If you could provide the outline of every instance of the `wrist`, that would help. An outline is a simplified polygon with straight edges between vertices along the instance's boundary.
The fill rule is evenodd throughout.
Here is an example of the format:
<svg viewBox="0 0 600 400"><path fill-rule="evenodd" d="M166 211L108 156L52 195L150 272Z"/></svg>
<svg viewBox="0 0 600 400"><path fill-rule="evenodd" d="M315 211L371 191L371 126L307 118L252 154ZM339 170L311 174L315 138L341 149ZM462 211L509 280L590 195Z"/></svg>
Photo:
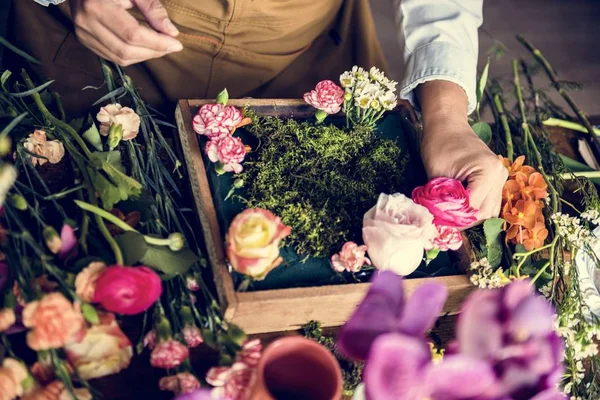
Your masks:
<svg viewBox="0 0 600 400"><path fill-rule="evenodd" d="M424 132L434 132L439 130L439 126L448 128L468 124L467 115L468 100L465 91L458 85L450 81L438 80L425 82L416 88L416 93L419 101L422 117Z"/></svg>

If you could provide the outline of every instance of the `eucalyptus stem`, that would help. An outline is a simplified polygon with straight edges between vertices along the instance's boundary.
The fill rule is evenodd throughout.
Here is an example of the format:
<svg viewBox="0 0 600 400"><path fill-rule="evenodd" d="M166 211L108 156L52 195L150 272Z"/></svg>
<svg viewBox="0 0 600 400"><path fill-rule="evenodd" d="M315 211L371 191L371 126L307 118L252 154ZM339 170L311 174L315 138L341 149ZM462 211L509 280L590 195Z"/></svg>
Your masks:
<svg viewBox="0 0 600 400"><path fill-rule="evenodd" d="M507 157L512 163L514 160L514 148L512 138L508 121L506 114L504 110L502 99L498 93L494 97L494 103L496 111L499 117L505 134L505 138L507 150Z"/></svg>
<svg viewBox="0 0 600 400"><path fill-rule="evenodd" d="M535 48L532 43L526 40L522 34L517 34L517 40L532 53L534 57L542 66L553 85L559 93L569 105L572 110L573 110L592 137L598 146L600 146L600 139L596 135L593 127L589 121L586 115L578 106L568 93L561 86L556 76L556 74L553 68L544 56L539 49Z"/></svg>

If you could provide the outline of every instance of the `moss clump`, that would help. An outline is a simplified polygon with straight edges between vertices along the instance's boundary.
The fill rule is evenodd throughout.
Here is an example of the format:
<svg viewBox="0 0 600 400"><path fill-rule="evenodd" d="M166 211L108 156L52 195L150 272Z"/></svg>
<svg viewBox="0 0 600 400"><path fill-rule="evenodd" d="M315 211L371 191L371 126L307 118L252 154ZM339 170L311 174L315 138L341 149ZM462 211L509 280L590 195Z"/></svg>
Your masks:
<svg viewBox="0 0 600 400"><path fill-rule="evenodd" d="M352 132L332 125L318 125L289 119L285 120L272 117L259 117L248 111L254 121L247 130L259 140L254 151L250 153L241 177L245 182L247 206L267 209L281 217L284 223L292 227L292 233L286 241L301 255L327 257L339 251L343 243L349 240L360 242L363 215L375 202L380 192L392 193L400 190L406 158L395 140L378 138L372 129L357 126Z"/></svg>

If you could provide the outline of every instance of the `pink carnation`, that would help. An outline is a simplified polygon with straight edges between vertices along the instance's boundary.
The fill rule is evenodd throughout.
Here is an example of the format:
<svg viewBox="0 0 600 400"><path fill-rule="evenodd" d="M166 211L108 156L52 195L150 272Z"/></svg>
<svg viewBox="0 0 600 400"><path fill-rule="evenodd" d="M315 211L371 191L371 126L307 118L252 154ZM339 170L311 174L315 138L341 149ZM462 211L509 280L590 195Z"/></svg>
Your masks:
<svg viewBox="0 0 600 400"><path fill-rule="evenodd" d="M171 391L177 394L182 394L191 392L200 388L200 384L197 379L194 375L188 372L183 372L177 374L173 376L169 376L161 378L159 382L159 386L160 390L167 391Z"/></svg>
<svg viewBox="0 0 600 400"><path fill-rule="evenodd" d="M440 177L431 180L426 185L415 188L412 193L412 198L414 202L427 208L434 217L434 224L437 226L445 226L457 228L464 228L472 224L477 221L477 210L471 207L469 201L469 192L460 181L450 178Z"/></svg>
<svg viewBox="0 0 600 400"><path fill-rule="evenodd" d="M151 351L152 350L156 347L157 338L155 329L151 329L145 336L143 340L143 343L144 347L148 347Z"/></svg>
<svg viewBox="0 0 600 400"><path fill-rule="evenodd" d="M439 249L440 251L457 250L462 246L463 242L462 235L458 229L446 226L437 226L438 232L438 236L433 240L434 247Z"/></svg>
<svg viewBox="0 0 600 400"><path fill-rule="evenodd" d="M247 340L243 345L241 351L237 354L236 359L237 362L241 362L247 365L255 368L258 364L262 355L262 344L260 339L254 339L252 340Z"/></svg>
<svg viewBox="0 0 600 400"><path fill-rule="evenodd" d="M365 255L368 246L364 245L359 246L355 243L350 241L344 244L340 253L336 254L331 257L331 262L334 269L338 272L348 271L351 272L358 272L364 264L371 265L371 261Z"/></svg>
<svg viewBox="0 0 600 400"><path fill-rule="evenodd" d="M205 378L208 383L215 387L212 392L213 398L233 400L245 400L249 397L256 375L256 368L249 366L242 362L236 362L230 367L214 367L209 370Z"/></svg>
<svg viewBox="0 0 600 400"><path fill-rule="evenodd" d="M208 142L205 151L209 159L213 162L220 162L223 166L223 171L239 173L244 169L240 163L244 160L246 152L245 146L239 137L226 136L217 140L212 140Z"/></svg>
<svg viewBox="0 0 600 400"><path fill-rule="evenodd" d="M183 337L189 348L194 348L198 346L203 343L203 339L202 334L199 328L194 325L187 325L183 328L182 333Z"/></svg>
<svg viewBox="0 0 600 400"><path fill-rule="evenodd" d="M325 80L317 83L315 90L313 90L304 94L304 101L312 106L329 114L335 114L339 112L344 99L344 90L340 87L330 80Z"/></svg>
<svg viewBox="0 0 600 400"><path fill-rule="evenodd" d="M222 138L232 133L235 128L240 124L243 118L241 111L233 106L225 106L221 104L204 104L199 110L197 114L193 119L193 128L196 133L207 136L211 140Z"/></svg>
<svg viewBox="0 0 600 400"><path fill-rule="evenodd" d="M198 281L193 277L189 276L186 279L186 283L188 290L193 291L198 291L200 288Z"/></svg>
<svg viewBox="0 0 600 400"><path fill-rule="evenodd" d="M189 357L189 350L185 345L178 341L171 339L160 342L151 353L150 361L151 365L158 368L170 369L179 366L183 361Z"/></svg>

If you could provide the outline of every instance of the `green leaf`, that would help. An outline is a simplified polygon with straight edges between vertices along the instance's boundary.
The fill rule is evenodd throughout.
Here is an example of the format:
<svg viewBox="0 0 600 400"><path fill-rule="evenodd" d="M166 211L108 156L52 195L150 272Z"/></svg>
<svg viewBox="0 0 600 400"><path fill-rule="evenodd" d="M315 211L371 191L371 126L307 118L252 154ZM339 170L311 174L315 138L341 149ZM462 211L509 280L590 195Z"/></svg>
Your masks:
<svg viewBox="0 0 600 400"><path fill-rule="evenodd" d="M484 122L478 122L474 124L473 124L472 128L479 138L487 144L491 143L492 137L492 131L491 126Z"/></svg>
<svg viewBox="0 0 600 400"><path fill-rule="evenodd" d="M489 56L485 65L479 80L477 83L476 92L476 100L478 104L479 105L483 96L484 91L487 84L490 62L490 58Z"/></svg>
<svg viewBox="0 0 600 400"><path fill-rule="evenodd" d="M5 84L12 74L13 73L9 70L5 70L0 77L0 84L2 88L6 91Z"/></svg>
<svg viewBox="0 0 600 400"><path fill-rule="evenodd" d="M492 267L499 267L502 257L502 235L504 220L500 218L492 218L484 221L484 232L486 240L487 257L489 262Z"/></svg>
<svg viewBox="0 0 600 400"><path fill-rule="evenodd" d="M12 51L29 61L35 64L40 65L41 65L39 61L27 53L21 50L9 42L4 38L0 35L0 43Z"/></svg>
<svg viewBox="0 0 600 400"><path fill-rule="evenodd" d="M12 93L8 93L8 96L9 95L16 98L21 98L29 96L36 93L40 92L45 89L49 86L55 81L51 80L39 86L24 92Z"/></svg>
<svg viewBox="0 0 600 400"><path fill-rule="evenodd" d="M219 104L226 105L229 99L229 95L227 90L226 88L218 94L216 98L216 102Z"/></svg>
<svg viewBox="0 0 600 400"><path fill-rule="evenodd" d="M593 171L593 169L587 165L575 160L561 154L560 157L566 167L572 172L580 172ZM590 181L597 185L600 185L600 178L590 178Z"/></svg>
<svg viewBox="0 0 600 400"><path fill-rule="evenodd" d="M93 123L82 135L85 141L87 142L97 150L101 152L103 148L102 143L101 136L95 124Z"/></svg>
<svg viewBox="0 0 600 400"><path fill-rule="evenodd" d="M108 152L97 152L92 154L91 160L96 169L88 168L91 176L93 185L102 201L103 208L110 211L117 202L127 200L131 198L136 198L142 193L142 185L134 179L126 175L123 171L124 169L121 163L121 157L119 151L112 151Z"/></svg>
<svg viewBox="0 0 600 400"><path fill-rule="evenodd" d="M82 303L81 306L81 311L85 319L90 323L94 325L98 324L99 322L99 317L97 312L95 308L91 305L87 303Z"/></svg>
<svg viewBox="0 0 600 400"><path fill-rule="evenodd" d="M12 120L0 133L0 137L3 136L8 135L8 133L18 125L28 114L28 112L24 112Z"/></svg>
<svg viewBox="0 0 600 400"><path fill-rule="evenodd" d="M137 232L130 232L132 231L115 236L115 239L122 251L125 265L134 265L142 260L148 250L149 246L144 239L143 235Z"/></svg>
<svg viewBox="0 0 600 400"><path fill-rule="evenodd" d="M95 106L113 97L117 97L122 95L125 94L126 89L124 87L120 87L120 88L114 90L110 92L103 96L94 103L93 102L93 106Z"/></svg>
<svg viewBox="0 0 600 400"><path fill-rule="evenodd" d="M148 245L148 248L144 256L140 261L146 266L151 267L169 275L184 274L198 259L197 255L189 249L185 248L176 252L172 251L166 246L162 246Z"/></svg>

